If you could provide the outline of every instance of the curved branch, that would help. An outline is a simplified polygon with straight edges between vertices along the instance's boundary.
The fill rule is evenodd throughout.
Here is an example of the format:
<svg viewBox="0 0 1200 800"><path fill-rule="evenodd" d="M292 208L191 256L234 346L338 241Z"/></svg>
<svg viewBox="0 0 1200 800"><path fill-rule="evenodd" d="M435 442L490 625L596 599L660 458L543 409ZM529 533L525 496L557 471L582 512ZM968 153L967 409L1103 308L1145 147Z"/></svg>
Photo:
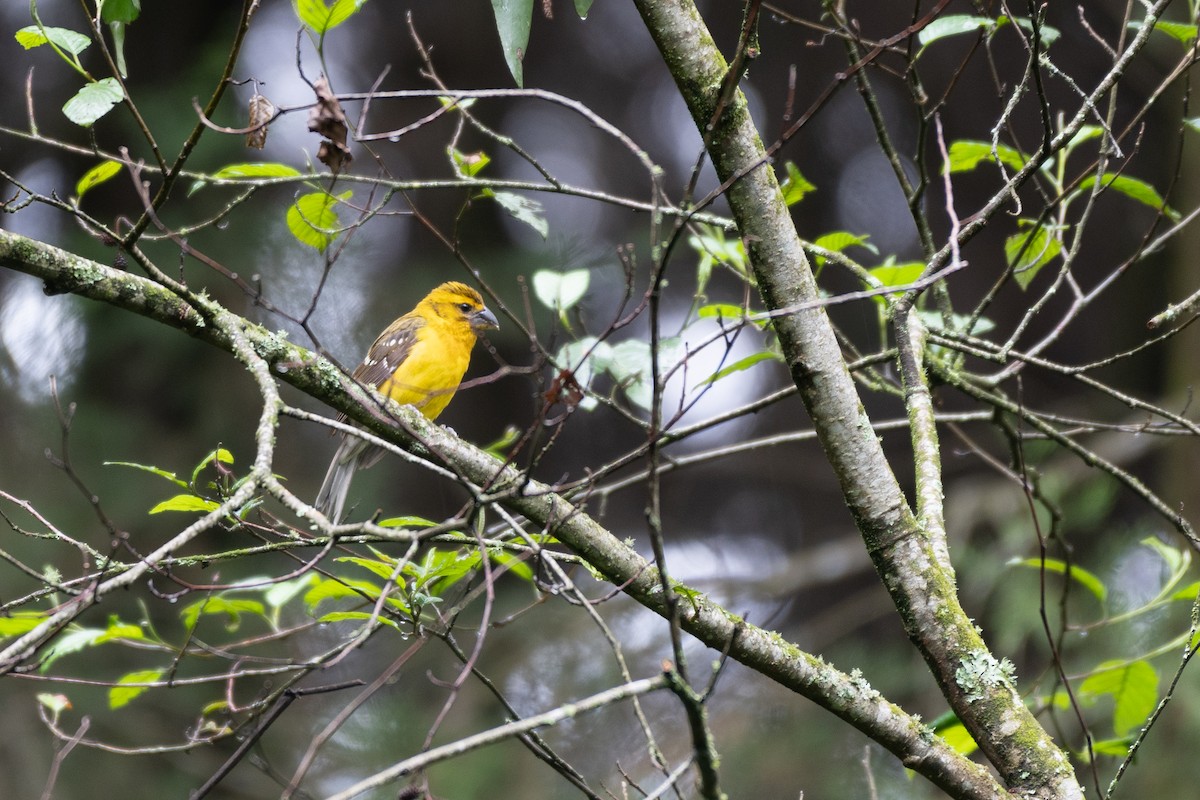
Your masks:
<svg viewBox="0 0 1200 800"><path fill-rule="evenodd" d="M411 447L416 439L476 485L495 487L489 498L538 523L642 605L660 615L667 613L657 572L647 561L589 516L550 489L432 423L410 407L388 409L412 434L391 426L345 388L343 377L331 363L271 332L243 320L241 337L279 378L340 411L390 441ZM699 593L678 585L687 599L681 624L684 630L718 651L728 647L730 657L820 705L881 743L905 763L956 798L1002 798L1006 794L984 768L957 753L918 719L888 701L857 675L848 675L772 633L747 623ZM234 354L237 345L227 333L205 323L204 316L178 296L147 279L93 262L54 247L0 230L0 265L40 278L49 293L71 293L98 300L168 325Z"/></svg>

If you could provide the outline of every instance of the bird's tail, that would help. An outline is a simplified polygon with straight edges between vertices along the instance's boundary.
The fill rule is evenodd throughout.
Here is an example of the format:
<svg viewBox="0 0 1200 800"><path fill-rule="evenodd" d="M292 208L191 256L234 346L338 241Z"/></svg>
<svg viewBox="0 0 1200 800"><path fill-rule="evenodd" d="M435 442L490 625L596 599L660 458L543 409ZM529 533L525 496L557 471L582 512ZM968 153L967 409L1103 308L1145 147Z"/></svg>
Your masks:
<svg viewBox="0 0 1200 800"><path fill-rule="evenodd" d="M353 476L358 469L368 465L363 463L370 447L361 439L353 436L346 436L342 441L328 469L322 485L314 504L330 521L336 524L341 521L345 502Z"/></svg>

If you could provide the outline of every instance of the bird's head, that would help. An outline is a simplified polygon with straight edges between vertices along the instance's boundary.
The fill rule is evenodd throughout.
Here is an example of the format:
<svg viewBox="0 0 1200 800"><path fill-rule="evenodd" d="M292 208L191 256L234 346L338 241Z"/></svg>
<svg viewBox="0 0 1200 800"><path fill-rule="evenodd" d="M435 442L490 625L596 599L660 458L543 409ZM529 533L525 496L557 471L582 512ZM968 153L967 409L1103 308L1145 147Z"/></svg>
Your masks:
<svg viewBox="0 0 1200 800"><path fill-rule="evenodd" d="M438 286L426 297L425 302L431 305L438 316L450 320L465 321L475 333L498 328L498 322L495 316L486 306L480 293L474 289L460 282L447 282Z"/></svg>

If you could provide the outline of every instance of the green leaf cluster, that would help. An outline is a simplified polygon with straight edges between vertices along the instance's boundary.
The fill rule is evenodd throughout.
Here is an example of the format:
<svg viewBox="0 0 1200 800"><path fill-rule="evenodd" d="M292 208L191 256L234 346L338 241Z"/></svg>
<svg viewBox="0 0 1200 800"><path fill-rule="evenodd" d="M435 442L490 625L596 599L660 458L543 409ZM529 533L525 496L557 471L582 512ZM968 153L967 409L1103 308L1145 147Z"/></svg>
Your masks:
<svg viewBox="0 0 1200 800"><path fill-rule="evenodd" d="M1088 174L1072 184L1067 179L1067 164L1073 152L1085 143L1105 135L1104 128L1085 124L1054 158L1042 164L1037 174L1057 193L1065 196L1062 203L1063 217L1073 202L1097 192L1111 191L1164 214L1172 221L1178 221L1182 217L1151 184L1144 180L1120 173ZM1006 237L1004 248L1006 261L1014 281L1023 290L1028 288L1042 269L1070 251L1071 226L1039 220L1019 219L1017 232ZM944 170L948 175L974 171L985 163L997 165L1007 175L1019 172L1029 162L1029 156L1008 145L970 140L958 140L949 145Z"/></svg>
<svg viewBox="0 0 1200 800"><path fill-rule="evenodd" d="M500 191L484 186L476 197L492 199L511 216L535 230L543 239L547 239L549 232L548 223L543 215L541 203L531 198L508 191ZM465 154L450 146L447 151L455 175L460 178L475 179L491 162L490 156L481 151L470 154Z"/></svg>
<svg viewBox="0 0 1200 800"><path fill-rule="evenodd" d="M1072 696L1061 689L1048 696L1036 694L1027 700L1031 705L1052 706L1063 711L1070 707L1071 697L1084 709L1100 707L1104 701L1111 701L1111 727L1115 738L1094 741L1092 749L1095 754L1122 757L1126 755L1133 734L1144 726L1158 705L1160 697L1160 674L1152 660L1161 656L1177 657L1186 648L1193 648L1200 637L1193 618L1193 628L1158 645L1138 656L1123 660L1104 660L1085 671L1085 677L1072 687ZM1109 611L1110 590L1101 576L1078 565L1052 558L1041 559L1031 558L1012 561L1014 567L1038 570L1044 574L1061 576L1093 599L1100 613L1096 621L1080 627L1084 633L1104 629L1118 630L1117 626L1137 623L1166 608L1180 602L1195 605L1200 594L1200 582L1188 580L1192 561L1191 552L1171 546L1154 537L1147 537L1140 544L1156 553L1166 571L1156 595L1135 607L1113 615ZM1077 756L1085 759L1088 754L1081 749Z"/></svg>
<svg viewBox="0 0 1200 800"><path fill-rule="evenodd" d="M613 382L614 391L620 393L634 406L646 411L652 409L654 386L650 343L636 339L631 339L612 345L592 335L563 345L555 356L554 363L559 370L571 375L575 384L585 393L577 405L584 410L591 410L597 407L598 401L593 391L593 382L606 374ZM671 337L659 341L659 372L664 375L678 365L684 355L684 345L679 337Z"/></svg>
<svg viewBox="0 0 1200 800"><path fill-rule="evenodd" d="M490 0L505 61L518 87L523 87L523 64L528 45L534 7L534 0ZM575 11L581 19L585 19L594 0L574 0Z"/></svg>
<svg viewBox="0 0 1200 800"><path fill-rule="evenodd" d="M740 279L752 285L756 284L748 262L744 244L739 238L728 238L725 231L717 226L701 224L696 227L697 232L687 238L687 245L699 255L697 267L697 296L704 296L714 268L718 266L728 269Z"/></svg>
<svg viewBox="0 0 1200 800"><path fill-rule="evenodd" d="M15 34L16 41L26 50L47 46L87 82L62 107L63 114L77 125L88 128L125 99L125 92L120 80L113 76L96 79L83 65L80 56L92 43L90 36L70 29L44 25L39 17L36 0L31 0L30 11L35 24L18 30ZM127 27L140 16L140 0L98 0L94 17L108 27L112 42L112 52L120 78L128 77L125 53L125 36Z"/></svg>
<svg viewBox="0 0 1200 800"><path fill-rule="evenodd" d="M173 472L158 467L131 462L117 461L104 462L104 466L119 466L150 473L166 480L175 486L186 490L156 504L148 512L152 515L170 511L206 514L218 509L225 498L229 497L241 484L244 478L238 479L227 465L234 464L234 457L230 451L222 447L218 447L204 456L194 467L188 480L181 479ZM242 520L260 501L256 499L237 510L235 516ZM215 477L207 480L201 479L208 468L216 472Z"/></svg>
<svg viewBox="0 0 1200 800"><path fill-rule="evenodd" d="M316 579L304 594L303 601L308 613L322 623L352 621L363 622L375 621L403 632L400 622L406 621L414 625L420 624L423 609L442 602L449 590L476 573L481 566L482 556L478 547L466 546L454 549L429 547L420 560L399 559L374 548L369 548L372 557L350 556L338 558L337 562L356 567L369 574L368 578L341 576ZM513 555L497 548L487 548L487 555L490 561L526 581L533 581L532 568ZM322 610L329 602L343 606L335 610ZM422 528L427 520L408 518ZM375 611L382 597L380 612ZM355 607L370 606L367 610Z"/></svg>
<svg viewBox="0 0 1200 800"><path fill-rule="evenodd" d="M971 33L982 32L989 38L1007 25L1014 24L1027 31L1033 32L1035 25L1029 18L1000 15L994 18L985 16L953 14L940 16L922 29L917 38L923 49L934 42L950 37ZM1061 31L1051 26L1040 24L1036 26L1042 48L1048 48L1061 37Z"/></svg>

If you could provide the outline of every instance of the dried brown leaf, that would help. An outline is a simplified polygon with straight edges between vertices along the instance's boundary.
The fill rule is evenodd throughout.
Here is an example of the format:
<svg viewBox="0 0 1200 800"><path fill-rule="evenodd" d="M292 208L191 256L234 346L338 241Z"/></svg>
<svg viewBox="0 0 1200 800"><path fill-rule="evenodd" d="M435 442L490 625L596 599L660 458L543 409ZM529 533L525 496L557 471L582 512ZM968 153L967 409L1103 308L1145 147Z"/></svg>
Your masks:
<svg viewBox="0 0 1200 800"><path fill-rule="evenodd" d="M318 151L317 158L337 174L353 160L348 145L348 126L345 115L325 76L321 76L313 86L317 96L317 103L310 112L308 122L308 129L325 138Z"/></svg>
<svg viewBox="0 0 1200 800"><path fill-rule="evenodd" d="M250 99L248 108L249 114L249 127L253 129L246 134L246 146L260 150L265 147L268 131L268 125L275 113L275 106L264 96L256 92Z"/></svg>

